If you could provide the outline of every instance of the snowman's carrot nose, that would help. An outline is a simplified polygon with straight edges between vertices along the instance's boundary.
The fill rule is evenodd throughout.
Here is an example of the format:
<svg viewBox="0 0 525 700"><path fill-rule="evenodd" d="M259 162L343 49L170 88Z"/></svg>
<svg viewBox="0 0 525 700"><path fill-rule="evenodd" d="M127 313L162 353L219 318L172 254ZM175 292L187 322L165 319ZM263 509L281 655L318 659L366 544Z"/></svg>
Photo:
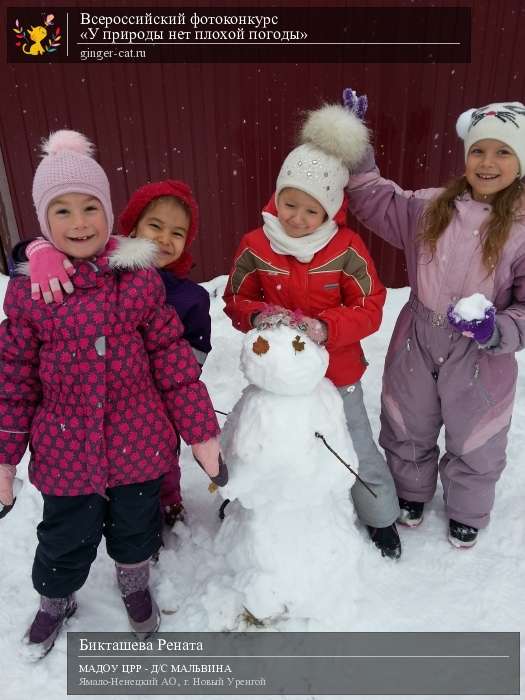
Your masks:
<svg viewBox="0 0 525 700"><path fill-rule="evenodd" d="M376 499L377 495L359 475L352 469L350 465L346 463L332 447L328 443L323 435L319 432L315 432L315 437L321 439L324 444L327 448L356 478Z"/></svg>

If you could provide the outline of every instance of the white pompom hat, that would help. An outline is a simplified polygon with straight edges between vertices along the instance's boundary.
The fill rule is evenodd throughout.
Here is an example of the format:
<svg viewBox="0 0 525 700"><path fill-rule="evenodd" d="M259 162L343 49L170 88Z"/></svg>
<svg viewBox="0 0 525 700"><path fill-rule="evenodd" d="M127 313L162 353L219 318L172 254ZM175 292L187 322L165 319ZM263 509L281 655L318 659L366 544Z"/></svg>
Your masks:
<svg viewBox="0 0 525 700"><path fill-rule="evenodd" d="M525 106L520 102L503 102L499 103L492 103L480 108L467 110L460 115L456 124L457 135L464 140L466 160L470 148L475 143L484 139L496 139L506 144L513 150L517 157L520 165L520 177L525 176Z"/></svg>
<svg viewBox="0 0 525 700"><path fill-rule="evenodd" d="M32 192L33 200L42 234L47 239L53 241L47 218L47 211L50 201L63 194L75 193L92 195L100 200L106 217L108 228L108 239L112 231L114 219L111 202L109 181L103 169L92 157L94 146L82 133L70 130L61 130L51 134L42 146L44 155L35 172Z"/></svg>
<svg viewBox="0 0 525 700"><path fill-rule="evenodd" d="M306 192L320 203L331 219L336 215L342 204L350 170L362 160L369 142L369 135L367 127L353 112L337 104L327 104L317 110L309 112L300 133L301 145L290 152L283 162L276 184L276 200L283 189L290 187Z"/></svg>

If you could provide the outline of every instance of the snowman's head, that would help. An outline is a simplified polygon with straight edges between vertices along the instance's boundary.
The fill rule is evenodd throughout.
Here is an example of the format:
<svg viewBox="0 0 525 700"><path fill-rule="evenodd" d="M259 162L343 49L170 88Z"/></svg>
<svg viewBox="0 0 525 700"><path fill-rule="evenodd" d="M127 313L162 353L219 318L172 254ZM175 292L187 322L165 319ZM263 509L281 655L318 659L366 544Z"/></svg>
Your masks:
<svg viewBox="0 0 525 700"><path fill-rule="evenodd" d="M326 350L309 339L307 335L295 329L283 325L276 328L261 331L253 330L246 335L241 352L241 369L250 383L272 393L291 396L310 394L324 377L330 359Z"/></svg>

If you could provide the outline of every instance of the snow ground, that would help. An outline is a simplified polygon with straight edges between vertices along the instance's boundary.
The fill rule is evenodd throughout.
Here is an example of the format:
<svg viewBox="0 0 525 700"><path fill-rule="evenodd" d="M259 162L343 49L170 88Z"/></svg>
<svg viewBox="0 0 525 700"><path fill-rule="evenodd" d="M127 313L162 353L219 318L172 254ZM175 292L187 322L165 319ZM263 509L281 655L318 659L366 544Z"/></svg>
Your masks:
<svg viewBox="0 0 525 700"><path fill-rule="evenodd" d="M519 355L520 372L514 418L508 448L508 465L499 483L492 520L472 551L456 551L446 540L446 522L439 491L427 511L423 524L415 530L402 529L403 557L398 563L382 559L361 530L363 544L360 562L342 595L337 585L337 571L327 578L327 596L333 595L331 609L323 620L315 617L321 608L312 599L312 619L284 619L270 629L286 631L525 631L525 608L522 594L525 577L523 516L520 504L525 484L525 473L521 470L520 457L525 450L525 356ZM185 448L182 457L184 498L188 515L185 524L178 525L152 574L153 587L164 614L161 632L218 631L227 628L236 614L236 597L230 588L231 572L217 553L214 538L221 524L217 517L218 495L210 495L205 478ZM1 524L0 559L2 563L0 621L0 657L2 661L2 697L6 700L31 697L47 700L66 698L66 640L63 634L48 657L33 666L19 657L19 642L36 608L38 597L32 587L30 575L36 540L36 527L41 515L41 498L35 488L26 484L12 513ZM239 397L245 382L238 365L242 335L233 329L223 313L221 296L226 277L220 277L204 285L212 294L213 348L202 373L217 409L228 413ZM114 580L113 567L102 545L87 583L78 595L80 609L66 629L78 632L114 632L127 630L127 621ZM379 400L383 360L396 316L408 295L408 289L389 290L382 330L363 343L370 365L362 383L374 433L378 435ZM0 275L0 299L8 280ZM27 458L19 470L26 479ZM307 587L307 578L297 577Z"/></svg>

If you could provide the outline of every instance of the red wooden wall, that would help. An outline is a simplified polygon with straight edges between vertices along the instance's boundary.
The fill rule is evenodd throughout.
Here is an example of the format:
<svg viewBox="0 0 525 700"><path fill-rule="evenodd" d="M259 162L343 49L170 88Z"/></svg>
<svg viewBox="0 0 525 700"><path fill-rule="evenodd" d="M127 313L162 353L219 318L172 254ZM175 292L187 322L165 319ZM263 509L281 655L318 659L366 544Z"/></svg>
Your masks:
<svg viewBox="0 0 525 700"><path fill-rule="evenodd" d="M202 210L202 226L193 250L197 264L192 276L199 281L228 271L233 250L242 234L259 223L261 207L271 195L280 164L293 143L300 112L326 101L338 101L343 87L349 85L369 95L369 123L374 132L381 172L408 188L436 186L463 168L462 147L453 130L457 115L466 108L502 99L524 100L525 68L522 55L525 44L525 4L519 0L483 0L434 3L394 1L372 3L385 6L472 6L472 60L470 64L316 64L314 50L309 64L41 64L7 64L4 47L0 77L0 141L17 228L22 238L30 237L38 231L31 200L32 175L38 162L38 144L52 129L73 128L88 134L98 146L98 156L111 181L115 211L119 211L132 191L144 182L169 177L187 180L193 186ZM398 287L405 282L403 257L370 234L365 234L385 284ZM259 2L223 0L219 3L177 2L177 7L213 4L232 7L292 5L358 5L364 2ZM90 2L91 11L96 6L168 6L171 2ZM22 4L48 8L43 2L29 1ZM81 5L73 0L54 5Z"/></svg>

